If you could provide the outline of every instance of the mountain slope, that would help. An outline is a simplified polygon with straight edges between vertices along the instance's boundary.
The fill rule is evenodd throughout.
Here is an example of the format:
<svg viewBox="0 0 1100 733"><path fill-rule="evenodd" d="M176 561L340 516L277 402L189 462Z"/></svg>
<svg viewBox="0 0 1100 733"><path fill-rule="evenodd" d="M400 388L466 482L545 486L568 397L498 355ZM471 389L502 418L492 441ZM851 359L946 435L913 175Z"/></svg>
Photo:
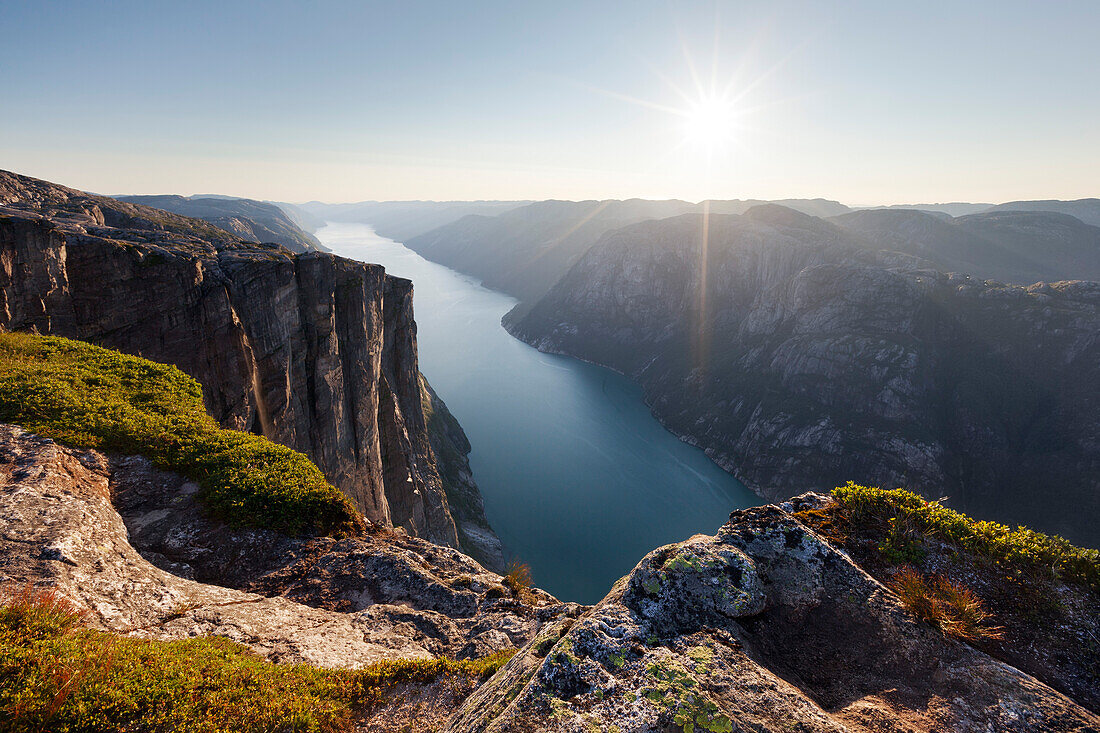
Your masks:
<svg viewBox="0 0 1100 733"><path fill-rule="evenodd" d="M276 246L247 244L209 223L12 174L0 175L0 328L69 336L174 365L202 383L205 406L222 426L258 433L309 456L370 520L455 547L460 544L424 419L410 281L387 276L383 268L315 252L295 256Z"/></svg>
<svg viewBox="0 0 1100 733"><path fill-rule="evenodd" d="M355 203L333 204L312 201L297 206L303 211L316 218L326 221L351 222L371 225L378 234L401 242L469 215L494 216L530 202L517 201L368 201Z"/></svg>
<svg viewBox="0 0 1100 733"><path fill-rule="evenodd" d="M1081 512L1100 510L1100 355L1100 284L1079 281L1015 288L925 269L911 257L870 250L865 241L828 222L775 206L757 208L740 217L712 217L704 251L701 218L693 215L637 224L608 234L526 315L519 309L504 318L511 333L543 350L574 355L616 368L641 383L655 414L674 432L701 446L717 462L763 496L778 497L811 487L825 488L850 480L947 494L965 510L1006 521L1025 522L1087 542L1100 541L1096 526Z"/></svg>
<svg viewBox="0 0 1100 733"><path fill-rule="evenodd" d="M1052 212L1072 216L1090 225L1100 227L1100 199L1094 198L1089 198L1070 201L1052 200L1014 201L993 206L989 211L1037 211Z"/></svg>
<svg viewBox="0 0 1100 733"><path fill-rule="evenodd" d="M478 278L488 287L506 292L529 304L541 297L604 233L642 220L663 218L706 209L713 213L741 213L762 202L751 200L713 201L695 204L684 201L631 199L627 200L551 201L536 202L495 216L469 216L406 241L406 245L426 258ZM788 200L791 208L813 214L833 215L847 211L847 207L831 200Z"/></svg>
<svg viewBox="0 0 1100 733"><path fill-rule="evenodd" d="M246 199L223 197L185 197L177 195L138 195L116 197L121 201L148 206L186 216L205 220L231 233L242 240L252 242L273 242L297 253L323 249L316 237L303 230L282 208L275 204Z"/></svg>

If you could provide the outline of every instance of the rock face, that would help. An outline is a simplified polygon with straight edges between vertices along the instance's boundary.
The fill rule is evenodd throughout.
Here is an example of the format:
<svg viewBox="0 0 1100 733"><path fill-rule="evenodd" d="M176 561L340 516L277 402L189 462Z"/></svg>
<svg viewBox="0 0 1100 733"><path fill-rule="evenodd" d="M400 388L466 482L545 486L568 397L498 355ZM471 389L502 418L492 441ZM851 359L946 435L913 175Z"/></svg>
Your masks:
<svg viewBox="0 0 1100 733"><path fill-rule="evenodd" d="M427 435L423 413L410 282L388 276L382 268L321 253L294 256L279 247L239 242L207 222L80 192L9 173L0 173L0 329L30 329L84 340L179 367L203 384L206 407L225 426L254 432L307 454L370 520L457 548L458 537Z"/></svg>
<svg viewBox="0 0 1100 733"><path fill-rule="evenodd" d="M779 506L735 512L714 537L700 536L650 552L600 603L576 620L566 617L545 627L505 668L467 700L448 728L454 733L490 731L830 731L1091 731L1100 726L1100 716L1040 680L915 621L892 593ZM806 496L801 505L823 499Z"/></svg>
<svg viewBox="0 0 1100 733"><path fill-rule="evenodd" d="M12 426L0 424L0 574L5 585L49 587L87 611L92 627L161 640L215 634L243 643L276 662L305 662L324 667L358 667L381 659L442 656L475 657L525 644L546 621L579 612L575 605L562 603L535 589L520 602L500 585L501 578L455 550L379 528L372 534L340 540L329 538L294 539L264 530L238 530L205 519L194 499L199 487L178 476L157 470L144 459L66 448Z"/></svg>
<svg viewBox="0 0 1100 733"><path fill-rule="evenodd" d="M227 198L187 197L176 195L140 195L117 197L120 201L147 206L186 216L205 220L225 230L241 240L258 243L266 242L279 244L296 253L325 249L313 235L305 231L278 205L249 199Z"/></svg>
<svg viewBox="0 0 1100 733"><path fill-rule="evenodd" d="M1100 540L1092 515L1100 508L1100 311L1100 283L1065 282L1018 287L927 269L917 256L874 249L835 224L772 205L735 217L711 216L706 231L701 217L691 215L620 228L592 248L527 316L515 311L504 318L511 333L543 350L571 354L616 368L641 383L654 412L671 430L691 441L762 496L776 498L811 488L829 489L850 480L947 496L968 513L1060 533L1090 546Z"/></svg>

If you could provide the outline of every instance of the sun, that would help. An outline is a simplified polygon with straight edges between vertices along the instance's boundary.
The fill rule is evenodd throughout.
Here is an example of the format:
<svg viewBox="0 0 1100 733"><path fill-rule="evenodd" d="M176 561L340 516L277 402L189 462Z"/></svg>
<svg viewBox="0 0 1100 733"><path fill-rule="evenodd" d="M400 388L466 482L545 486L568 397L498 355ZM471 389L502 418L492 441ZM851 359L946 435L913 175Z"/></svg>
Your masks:
<svg viewBox="0 0 1100 733"><path fill-rule="evenodd" d="M685 136L688 143L711 150L722 148L733 141L736 133L737 121L736 109L732 102L718 97L708 97L700 100L683 111Z"/></svg>

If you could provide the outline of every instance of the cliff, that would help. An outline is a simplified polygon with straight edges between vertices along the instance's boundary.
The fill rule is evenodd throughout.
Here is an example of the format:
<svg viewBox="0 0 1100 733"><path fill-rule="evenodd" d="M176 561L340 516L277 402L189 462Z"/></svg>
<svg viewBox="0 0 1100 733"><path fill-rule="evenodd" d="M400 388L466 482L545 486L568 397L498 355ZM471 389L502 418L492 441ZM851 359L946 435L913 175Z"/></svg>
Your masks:
<svg viewBox="0 0 1100 733"><path fill-rule="evenodd" d="M0 174L0 328L73 337L175 365L201 382L209 412L223 425L260 434L307 454L370 520L457 548L458 536L426 432L417 360L411 282L387 276L382 268L312 251L297 257L276 246L241 242L207 222L73 190L6 172Z"/></svg>
<svg viewBox="0 0 1100 733"><path fill-rule="evenodd" d="M1100 509L1100 392L1100 285L1070 281L1021 287L936 271L914 256L870 249L866 241L829 222L779 207L759 207L740 217L711 216L706 230L700 216L689 216L644 223L614 231L593 247L525 318L520 309L504 318L510 332L543 350L570 354L614 367L640 382L656 416L764 497L774 498L857 479L877 485L911 487L930 496L946 495L966 511L1012 522L1024 522L1089 543L1100 539L1090 514Z"/></svg>

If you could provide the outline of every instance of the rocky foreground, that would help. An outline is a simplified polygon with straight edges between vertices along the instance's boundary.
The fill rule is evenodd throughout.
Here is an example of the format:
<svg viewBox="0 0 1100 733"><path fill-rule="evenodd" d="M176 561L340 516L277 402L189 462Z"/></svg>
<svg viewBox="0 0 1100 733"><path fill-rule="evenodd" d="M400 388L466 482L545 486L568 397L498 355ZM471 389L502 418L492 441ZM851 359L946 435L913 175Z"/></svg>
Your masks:
<svg viewBox="0 0 1100 733"><path fill-rule="evenodd" d="M154 468L144 459L68 448L6 424L0 427L0 572L7 587L51 588L86 611L91 626L144 639L179 639L207 635L226 636L277 662L355 668L380 660L441 656L474 657L519 648L512 661L468 698L469 688L405 688L379 709L362 711L361 730L430 730L446 724L450 731L688 731L781 730L832 731L1019 730L1084 731L1100 729L1098 651L1076 653L1077 664L1037 665L1030 674L916 619L892 592L806 523L805 512L829 504L827 499L810 495L793 503L737 512L715 537L700 536L653 551L592 609L563 603L534 588L515 593L493 574L457 551L379 528L351 538L292 538L259 529L235 529L203 517L193 483ZM1051 638L1096 630L1095 591L1058 587L1063 599L1088 611L1065 622L1051 615Z"/></svg>
<svg viewBox="0 0 1100 733"><path fill-rule="evenodd" d="M173 639L216 634L244 644L271 660L328 667L357 667L384 659L445 656L465 658L523 646L546 621L578 610L539 591L528 592L521 603L501 583L501 578L458 551L377 527L369 534L339 540L328 537L294 538L261 529L238 529L204 518L195 483L153 467L146 459L68 448L10 425L0 424L0 572L6 587L47 586L88 612L92 627L148 638Z"/></svg>

